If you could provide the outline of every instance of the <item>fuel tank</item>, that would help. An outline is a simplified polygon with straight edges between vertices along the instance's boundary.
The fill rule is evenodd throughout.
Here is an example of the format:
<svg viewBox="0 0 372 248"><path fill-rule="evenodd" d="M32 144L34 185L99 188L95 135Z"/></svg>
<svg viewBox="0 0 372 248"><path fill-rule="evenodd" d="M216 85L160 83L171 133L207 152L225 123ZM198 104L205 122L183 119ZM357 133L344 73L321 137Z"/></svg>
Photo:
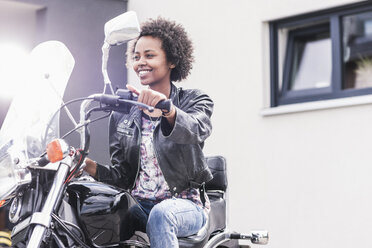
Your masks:
<svg viewBox="0 0 372 248"><path fill-rule="evenodd" d="M69 204L75 208L80 226L92 243L96 245L102 246L119 242L120 240L120 227L128 210L131 206L136 205L136 202L128 192L124 190L105 184L96 181L82 180L69 183L67 190L69 197Z"/></svg>

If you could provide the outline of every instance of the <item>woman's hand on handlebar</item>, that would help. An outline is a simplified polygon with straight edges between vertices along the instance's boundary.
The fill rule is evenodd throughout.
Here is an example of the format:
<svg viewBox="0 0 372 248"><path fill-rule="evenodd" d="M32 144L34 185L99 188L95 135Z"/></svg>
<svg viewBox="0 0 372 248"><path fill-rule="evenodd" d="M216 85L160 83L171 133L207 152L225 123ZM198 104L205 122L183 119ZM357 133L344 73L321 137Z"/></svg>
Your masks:
<svg viewBox="0 0 372 248"><path fill-rule="evenodd" d="M145 89L141 90L141 91L135 88L134 86L127 84L127 89L134 93L134 94L138 95L138 102L140 102L150 106L155 107L160 101L165 100L168 98L163 94L159 92L149 89Z"/></svg>
<svg viewBox="0 0 372 248"><path fill-rule="evenodd" d="M150 106L155 107L160 101L167 100L167 97L163 94L157 91L149 89L144 89L140 91L133 86L128 84L127 85L127 89L134 93L134 94L138 95L138 101L142 103L146 104ZM175 122L176 110L176 109L172 103L170 109L170 110L162 113L164 117L168 120L169 124L173 127ZM145 113L149 114L146 110Z"/></svg>

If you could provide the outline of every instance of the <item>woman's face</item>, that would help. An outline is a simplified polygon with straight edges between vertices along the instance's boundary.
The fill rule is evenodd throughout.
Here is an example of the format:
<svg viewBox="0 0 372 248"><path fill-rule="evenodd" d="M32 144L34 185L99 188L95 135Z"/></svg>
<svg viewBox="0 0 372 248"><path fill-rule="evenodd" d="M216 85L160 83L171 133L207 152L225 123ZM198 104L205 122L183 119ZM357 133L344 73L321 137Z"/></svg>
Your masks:
<svg viewBox="0 0 372 248"><path fill-rule="evenodd" d="M157 85L165 85L170 83L170 79L171 69L175 67L167 61L166 55L162 47L162 42L160 39L150 36L143 36L137 41L134 52L133 64L133 68L136 73L140 79L141 84L144 85L154 86Z"/></svg>

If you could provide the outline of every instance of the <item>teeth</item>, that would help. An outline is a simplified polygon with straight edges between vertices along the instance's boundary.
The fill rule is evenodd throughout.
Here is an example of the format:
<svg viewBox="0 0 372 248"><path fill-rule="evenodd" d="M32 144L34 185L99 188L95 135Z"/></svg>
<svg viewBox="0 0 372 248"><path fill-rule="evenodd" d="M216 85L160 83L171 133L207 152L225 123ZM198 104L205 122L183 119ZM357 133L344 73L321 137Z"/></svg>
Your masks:
<svg viewBox="0 0 372 248"><path fill-rule="evenodd" d="M139 71L139 75L142 76L150 72L151 71L146 71L148 70L144 71Z"/></svg>

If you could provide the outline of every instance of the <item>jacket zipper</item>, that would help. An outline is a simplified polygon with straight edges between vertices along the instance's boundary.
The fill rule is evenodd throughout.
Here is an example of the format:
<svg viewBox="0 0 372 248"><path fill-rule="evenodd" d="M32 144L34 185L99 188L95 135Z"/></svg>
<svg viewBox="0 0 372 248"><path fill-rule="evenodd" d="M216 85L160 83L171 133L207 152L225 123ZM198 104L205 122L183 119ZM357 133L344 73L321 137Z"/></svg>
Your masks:
<svg viewBox="0 0 372 248"><path fill-rule="evenodd" d="M158 122L157 125L156 125L152 134L153 136L153 143L155 144L153 144L155 156L159 166L160 171L161 170L159 158L156 146L156 142L155 138L156 136L154 135L157 128L160 124ZM164 177L165 177L163 172L162 172Z"/></svg>
<svg viewBox="0 0 372 248"><path fill-rule="evenodd" d="M134 122L136 126L139 131L139 135L137 139L137 146L139 150L138 153L138 162L136 175L132 186L131 189L133 189L135 187L136 181L138 177L140 169L141 155L141 150L140 145L142 144L140 144L142 137L142 133L140 127L139 129L139 124L138 124L135 119Z"/></svg>

